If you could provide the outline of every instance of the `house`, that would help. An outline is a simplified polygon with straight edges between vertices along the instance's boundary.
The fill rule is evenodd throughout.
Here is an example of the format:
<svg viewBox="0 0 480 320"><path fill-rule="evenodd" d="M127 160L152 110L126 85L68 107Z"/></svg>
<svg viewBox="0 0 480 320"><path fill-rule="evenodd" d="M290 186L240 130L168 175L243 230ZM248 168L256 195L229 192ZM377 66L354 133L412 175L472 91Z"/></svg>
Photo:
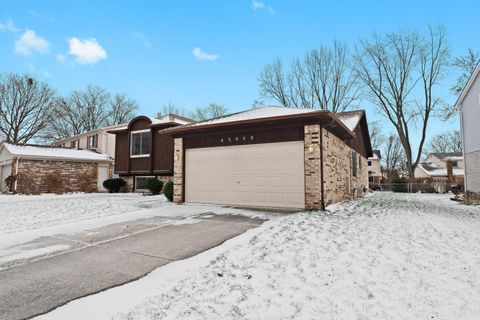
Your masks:
<svg viewBox="0 0 480 320"><path fill-rule="evenodd" d="M465 190L469 196L470 200L475 200L480 202L480 75L480 64L478 64L468 82L458 98L455 106L460 113L461 128L465 165Z"/></svg>
<svg viewBox="0 0 480 320"><path fill-rule="evenodd" d="M323 209L326 205L362 195L368 189L368 168L367 159L372 153L365 111L334 113L324 110L286 108L282 107L263 107L201 122L167 128L159 127L149 131L165 140L170 136L173 141L173 160L174 201L178 203L185 202L210 203L252 207L270 207L304 209ZM133 170L133 162L128 169L123 163L122 170ZM156 168L158 160L152 159L152 169ZM125 133L125 141L134 140ZM173 174L170 166L164 174ZM137 160L130 156L130 160Z"/></svg>
<svg viewBox="0 0 480 320"><path fill-rule="evenodd" d="M415 170L415 176L418 182L420 181L432 183L437 192L443 192L447 191L447 184L464 184L464 164L462 152L457 152L455 153L431 153L427 155L423 162L419 163Z"/></svg>
<svg viewBox="0 0 480 320"><path fill-rule="evenodd" d="M170 114L156 118L151 118L144 116L140 116L133 119L124 127L108 130L107 133L115 136L115 144L116 146L114 155L115 163L114 173L127 181L127 185L130 191L143 191L145 180L154 177L164 181L173 179L173 137L166 135L162 135L158 133L159 130L175 126L189 124L194 121L174 114Z"/></svg>
<svg viewBox="0 0 480 320"><path fill-rule="evenodd" d="M380 150L373 150L372 152L372 156L368 158L368 167L369 183L370 189L375 189L379 188L381 183L382 183L382 178L383 176L381 164L381 154Z"/></svg>
<svg viewBox="0 0 480 320"><path fill-rule="evenodd" d="M110 126L93 130L76 135L56 142L55 145L59 147L65 148L80 149L86 149L93 150L99 153L105 154L113 158L114 158L115 154L115 135L107 132L111 130L126 128L127 124L120 124L118 125Z"/></svg>
<svg viewBox="0 0 480 320"><path fill-rule="evenodd" d="M111 175L113 160L107 155L90 150L72 149L47 146L25 145L16 145L5 142L0 145L0 191L5 192L12 191L20 193L34 194L51 192L55 192L52 188L59 188L64 191L72 192L85 191L103 191L102 183ZM7 183L10 176L18 177L14 183ZM57 186L52 186L51 181L56 181Z"/></svg>

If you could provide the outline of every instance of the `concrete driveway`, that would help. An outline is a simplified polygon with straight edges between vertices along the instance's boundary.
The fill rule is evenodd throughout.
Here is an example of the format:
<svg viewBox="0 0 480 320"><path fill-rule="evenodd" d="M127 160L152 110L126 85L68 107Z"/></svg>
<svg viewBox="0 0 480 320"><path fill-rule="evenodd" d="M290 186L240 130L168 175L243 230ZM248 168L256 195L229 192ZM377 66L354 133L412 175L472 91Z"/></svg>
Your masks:
<svg viewBox="0 0 480 320"><path fill-rule="evenodd" d="M265 220L235 215L219 215L205 212L194 217L187 218L155 217L115 224L73 235L61 235L44 237L35 241L37 247L63 245L69 249L44 257L23 261L19 264L14 264L0 271L0 319L24 319L48 312L72 300L138 279L156 268L176 260L188 258L208 249L219 245L225 241L263 223Z"/></svg>

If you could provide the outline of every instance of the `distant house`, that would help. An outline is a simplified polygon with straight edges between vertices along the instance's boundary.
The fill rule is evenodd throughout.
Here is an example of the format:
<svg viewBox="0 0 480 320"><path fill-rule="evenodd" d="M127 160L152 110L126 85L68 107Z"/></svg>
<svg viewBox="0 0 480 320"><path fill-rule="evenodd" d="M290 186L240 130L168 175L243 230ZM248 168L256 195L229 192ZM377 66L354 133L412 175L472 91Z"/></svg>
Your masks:
<svg viewBox="0 0 480 320"><path fill-rule="evenodd" d="M369 184L371 189L374 189L379 186L379 185L382 181L383 173L382 174L381 159L381 154L380 150L374 150L372 151L373 155L372 156L368 158L368 166Z"/></svg>
<svg viewBox="0 0 480 320"><path fill-rule="evenodd" d="M113 168L113 160L107 155L90 150L73 149L45 146L27 145L17 145L4 142L0 146L0 192L14 192L32 194L56 192L61 186L61 190L68 192L90 192L103 190L102 182L109 177ZM14 183L6 184L10 176L18 177Z"/></svg>
<svg viewBox="0 0 480 320"><path fill-rule="evenodd" d="M480 199L480 75L480 63L476 68L459 97L456 103L456 107L460 114L462 136L465 164L465 190L477 195L479 201Z"/></svg>
<svg viewBox="0 0 480 320"><path fill-rule="evenodd" d="M57 141L54 145L64 148L79 149L84 149L93 150L99 153L105 154L113 158L114 158L115 154L115 135L107 132L111 130L126 128L127 124L118 124L120 125L115 125L97 129L79 134L74 136Z"/></svg>
<svg viewBox="0 0 480 320"><path fill-rule="evenodd" d="M438 192L445 192L446 190L447 184L464 184L464 162L462 153L431 153L426 156L423 162L419 163L415 170L415 176L417 180L421 180L433 182Z"/></svg>

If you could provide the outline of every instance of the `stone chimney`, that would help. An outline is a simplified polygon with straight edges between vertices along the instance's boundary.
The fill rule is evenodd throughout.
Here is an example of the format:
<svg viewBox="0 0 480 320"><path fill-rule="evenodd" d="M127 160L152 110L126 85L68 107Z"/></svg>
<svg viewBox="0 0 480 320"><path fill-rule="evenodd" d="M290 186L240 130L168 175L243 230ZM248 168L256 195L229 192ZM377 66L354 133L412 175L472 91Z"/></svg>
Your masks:
<svg viewBox="0 0 480 320"><path fill-rule="evenodd" d="M451 159L446 161L447 169L448 183L450 183L454 182L453 171L453 167Z"/></svg>

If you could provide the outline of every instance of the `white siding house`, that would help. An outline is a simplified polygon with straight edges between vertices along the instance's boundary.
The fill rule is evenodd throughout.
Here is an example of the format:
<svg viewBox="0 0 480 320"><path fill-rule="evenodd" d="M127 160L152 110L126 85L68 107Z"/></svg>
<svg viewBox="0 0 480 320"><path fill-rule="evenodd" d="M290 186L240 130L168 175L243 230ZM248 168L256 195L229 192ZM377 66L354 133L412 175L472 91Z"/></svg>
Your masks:
<svg viewBox="0 0 480 320"><path fill-rule="evenodd" d="M128 124L121 124L119 125L111 126L90 131L79 134L56 142L55 145L60 147L76 149L88 149L93 150L99 153L105 154L112 158L116 157L115 156L115 134L106 133L110 130L125 128Z"/></svg>
<svg viewBox="0 0 480 320"><path fill-rule="evenodd" d="M480 194L480 75L480 65L479 63L457 101L456 106L457 110L460 111L461 127L464 153L465 179L465 190Z"/></svg>

